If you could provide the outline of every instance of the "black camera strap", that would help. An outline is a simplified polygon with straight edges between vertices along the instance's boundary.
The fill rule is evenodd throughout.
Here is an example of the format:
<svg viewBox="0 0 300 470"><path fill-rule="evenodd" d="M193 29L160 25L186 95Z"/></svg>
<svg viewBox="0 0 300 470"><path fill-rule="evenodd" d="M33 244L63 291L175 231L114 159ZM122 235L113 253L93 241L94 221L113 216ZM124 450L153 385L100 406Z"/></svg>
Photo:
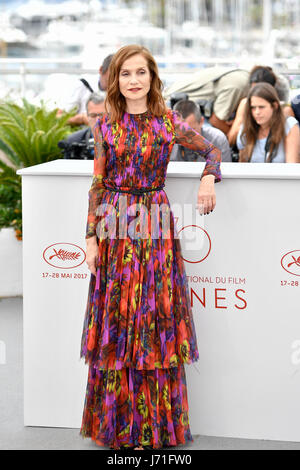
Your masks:
<svg viewBox="0 0 300 470"><path fill-rule="evenodd" d="M278 150L278 146L274 146L271 153L268 152L270 152L271 140L271 131L270 129L265 145L265 151L264 162L267 162L268 156L270 159L270 163L275 158Z"/></svg>
<svg viewBox="0 0 300 470"><path fill-rule="evenodd" d="M94 91L88 82L83 78L80 79L80 80L86 87L87 89L88 87L89 91L91 91L92 94Z"/></svg>

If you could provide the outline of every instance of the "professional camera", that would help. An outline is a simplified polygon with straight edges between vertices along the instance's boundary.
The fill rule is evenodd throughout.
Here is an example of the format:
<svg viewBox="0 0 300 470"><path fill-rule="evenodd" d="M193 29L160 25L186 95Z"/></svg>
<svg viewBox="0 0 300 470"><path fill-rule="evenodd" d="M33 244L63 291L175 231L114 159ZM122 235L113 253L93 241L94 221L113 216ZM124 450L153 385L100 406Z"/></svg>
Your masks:
<svg viewBox="0 0 300 470"><path fill-rule="evenodd" d="M170 97L169 102L170 100L170 105L171 109L173 109L176 103L182 100L188 100L188 94L184 93L173 93Z"/></svg>
<svg viewBox="0 0 300 470"><path fill-rule="evenodd" d="M65 141L61 141L57 144L63 151L64 159L73 159L90 160L94 160L94 139L90 139L87 141L69 143Z"/></svg>
<svg viewBox="0 0 300 470"><path fill-rule="evenodd" d="M207 119L209 119L211 116L213 112L213 106L214 100L210 99L198 99L198 100L194 102L199 106L202 117L203 116Z"/></svg>
<svg viewBox="0 0 300 470"><path fill-rule="evenodd" d="M238 162L239 160L239 151L236 145L235 144L232 148L231 146L231 152L232 162Z"/></svg>
<svg viewBox="0 0 300 470"><path fill-rule="evenodd" d="M202 117L203 116L208 119L211 117L213 110L213 100L203 99L199 99L197 100L193 100L199 107ZM170 107L173 109L177 102L181 101L182 100L188 100L189 98L188 94L184 93L178 93L180 92L176 93L175 93L170 96Z"/></svg>

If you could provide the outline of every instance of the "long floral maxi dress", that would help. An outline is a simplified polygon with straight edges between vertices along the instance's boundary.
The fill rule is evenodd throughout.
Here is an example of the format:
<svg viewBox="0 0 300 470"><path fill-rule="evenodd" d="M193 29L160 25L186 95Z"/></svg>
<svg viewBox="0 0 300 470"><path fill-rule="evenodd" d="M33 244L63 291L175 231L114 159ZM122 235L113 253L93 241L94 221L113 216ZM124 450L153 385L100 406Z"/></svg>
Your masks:
<svg viewBox="0 0 300 470"><path fill-rule="evenodd" d="M99 253L96 275L91 274L82 338L81 355L89 365L88 380L80 434L84 437L89 437L99 445L115 448L140 445L153 447L174 446L193 440L189 425L187 391L184 364L198 360L198 351L186 276L179 239L175 235L174 218L167 195L162 188L142 193L143 188L160 188L164 185L170 153L175 142L197 151L207 160L203 175L213 174L216 182L221 181L220 166L220 152L179 118L179 114L169 109L163 117L155 117L149 112L138 114L124 113L120 121L110 125L107 114L101 115L94 129L95 149L93 182L89 194L89 205L86 238L97 235ZM169 209L169 229L165 230L160 215L151 223L151 207L164 207ZM106 174L103 178L99 173L98 166L100 157L106 157ZM101 211L96 211L101 203Z"/></svg>

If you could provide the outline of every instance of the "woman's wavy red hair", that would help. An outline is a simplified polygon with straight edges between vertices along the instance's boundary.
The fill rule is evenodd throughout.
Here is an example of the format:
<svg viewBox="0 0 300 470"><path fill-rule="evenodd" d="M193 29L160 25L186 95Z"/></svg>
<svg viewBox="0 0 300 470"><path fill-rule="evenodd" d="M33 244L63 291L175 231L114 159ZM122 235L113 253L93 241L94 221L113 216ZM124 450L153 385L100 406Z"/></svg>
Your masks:
<svg viewBox="0 0 300 470"><path fill-rule="evenodd" d="M109 67L109 73L107 95L105 101L105 106L106 110L110 115L110 121L113 122L119 121L126 110L126 102L125 98L121 93L119 87L119 76L121 67L124 61L137 54L141 54L147 61L151 77L151 83L147 98L147 102L148 110L156 116L163 116L167 111L166 105L162 95L163 83L159 77L157 63L148 49L139 45L134 44L130 45L124 46L115 53Z"/></svg>

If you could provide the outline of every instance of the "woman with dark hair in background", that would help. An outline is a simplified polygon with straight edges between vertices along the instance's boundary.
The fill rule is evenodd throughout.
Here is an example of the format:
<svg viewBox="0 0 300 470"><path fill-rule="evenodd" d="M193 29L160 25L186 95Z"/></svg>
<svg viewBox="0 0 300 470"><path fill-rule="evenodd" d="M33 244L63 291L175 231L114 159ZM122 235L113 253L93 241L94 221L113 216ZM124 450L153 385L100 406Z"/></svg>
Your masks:
<svg viewBox="0 0 300 470"><path fill-rule="evenodd" d="M250 87L252 87L258 83L263 82L271 84L274 87L276 83L276 76L271 67L267 66L262 66L258 65L254 66L250 72L249 81ZM236 112L236 115L229 132L227 135L229 143L232 148L236 143L237 136L243 121L244 112L247 100L247 96L240 101L240 102Z"/></svg>
<svg viewBox="0 0 300 470"><path fill-rule="evenodd" d="M237 140L237 146L239 150L242 150L239 161L259 163L259 162L274 163L295 163L299 162L300 136L298 123L296 119L292 117L285 118L280 103L277 93L273 86L267 83L259 83L252 88L248 95L244 115L243 124L239 132Z"/></svg>
<svg viewBox="0 0 300 470"><path fill-rule="evenodd" d="M80 435L93 439L97 444L117 449L124 447L138 449L178 445L192 440L189 426L187 392L184 364L198 360L198 350L186 275L179 240L175 235L175 224L168 198L163 188L172 147L176 143L197 151L206 158L206 165L202 175L198 195L198 209L206 215L213 210L216 202L214 184L220 180L220 151L182 121L176 112L166 108L162 95L162 85L154 59L146 48L136 45L122 47L114 56L110 66L106 104L108 112L100 117L94 129L95 148L94 175L89 195L86 260L91 274L83 332L81 354L89 365L88 381ZM127 211L124 216L122 200L130 210L139 204L140 218L140 233L127 234ZM166 231L160 213L161 206L170 217ZM107 220L109 229L115 224L116 229L110 238L103 231ZM151 206L158 207L158 219L152 220ZM98 207L107 216L101 219ZM152 235L153 225L157 236Z"/></svg>

